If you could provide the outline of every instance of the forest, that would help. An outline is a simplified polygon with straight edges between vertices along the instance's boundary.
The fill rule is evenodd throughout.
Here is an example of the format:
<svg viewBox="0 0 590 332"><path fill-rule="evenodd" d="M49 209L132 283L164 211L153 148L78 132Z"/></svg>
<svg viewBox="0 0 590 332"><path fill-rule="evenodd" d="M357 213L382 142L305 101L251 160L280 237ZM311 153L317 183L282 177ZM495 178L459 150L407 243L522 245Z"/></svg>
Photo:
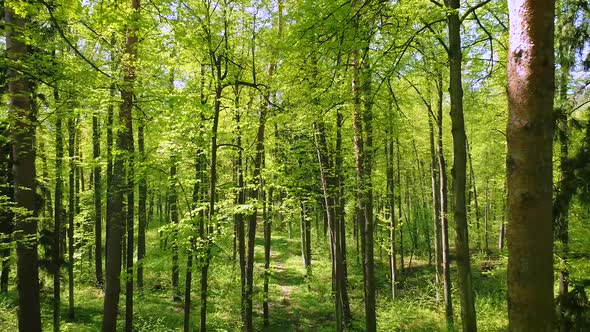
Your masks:
<svg viewBox="0 0 590 332"><path fill-rule="evenodd" d="M0 47L0 265L0 331L467 331L590 331L590 3L582 0L2 0Z"/></svg>

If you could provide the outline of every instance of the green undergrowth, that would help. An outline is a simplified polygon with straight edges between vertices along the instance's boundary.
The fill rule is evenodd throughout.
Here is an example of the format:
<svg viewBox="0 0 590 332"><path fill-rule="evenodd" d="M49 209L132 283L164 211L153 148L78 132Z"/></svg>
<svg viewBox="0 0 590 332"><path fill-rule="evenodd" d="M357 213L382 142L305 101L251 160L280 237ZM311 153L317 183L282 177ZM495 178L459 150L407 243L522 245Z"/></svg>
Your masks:
<svg viewBox="0 0 590 332"><path fill-rule="evenodd" d="M264 326L262 321L263 283L263 243L261 238L257 239L255 272L254 314L256 331L334 331L335 320L331 290L331 264L326 240L317 235L313 237L312 266L309 276L302 264L300 241L275 231L273 235L269 293L270 313L269 326ZM420 258L413 257L412 265L399 272L396 299L392 301L389 286L387 256L380 259L377 254L376 261L378 331L448 331L461 330L459 292L454 282L452 290L454 315L454 326L447 325L442 304L437 304L434 280L434 267ZM181 331L183 326L183 301L173 301L171 251L161 247L162 240L155 226L147 233L148 253L144 262L145 284L143 290L136 289L134 307L135 318L134 327L136 331ZM208 327L212 331L237 331L241 330L240 307L239 267L233 260L233 243L230 235L222 235L217 242L218 249L209 271ZM507 331L506 282L506 257L499 255L475 254L472 262L478 324L479 331ZM63 273L62 290L62 331L99 331L102 317L102 290L94 286L91 265L85 260L76 265L75 320L67 320L67 274ZM364 331L364 310L362 272L355 249L352 245L348 251L349 295L353 319L351 331ZM0 325L3 331L17 330L15 288L11 286L10 293L0 296ZM52 280L46 273L42 273L42 302L44 330L51 330L51 314ZM195 267L193 274L192 305L192 327L198 331L200 306L199 283L200 271ZM186 253L180 255L180 293L184 293ZM125 296L123 292L120 301L119 330L123 330ZM456 281L456 272L453 267L451 278ZM441 302L443 297L442 291L439 295Z"/></svg>

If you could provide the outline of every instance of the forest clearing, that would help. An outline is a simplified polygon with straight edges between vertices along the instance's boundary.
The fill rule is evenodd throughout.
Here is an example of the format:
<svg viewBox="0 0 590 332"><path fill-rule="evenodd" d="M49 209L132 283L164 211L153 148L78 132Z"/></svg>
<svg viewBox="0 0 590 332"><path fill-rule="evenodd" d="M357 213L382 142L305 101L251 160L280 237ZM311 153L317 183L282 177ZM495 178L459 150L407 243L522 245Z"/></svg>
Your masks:
<svg viewBox="0 0 590 332"><path fill-rule="evenodd" d="M590 4L584 0L219 0L3 0L1 8L0 135L0 331L36 332L41 331L445 331L590 332Z"/></svg>

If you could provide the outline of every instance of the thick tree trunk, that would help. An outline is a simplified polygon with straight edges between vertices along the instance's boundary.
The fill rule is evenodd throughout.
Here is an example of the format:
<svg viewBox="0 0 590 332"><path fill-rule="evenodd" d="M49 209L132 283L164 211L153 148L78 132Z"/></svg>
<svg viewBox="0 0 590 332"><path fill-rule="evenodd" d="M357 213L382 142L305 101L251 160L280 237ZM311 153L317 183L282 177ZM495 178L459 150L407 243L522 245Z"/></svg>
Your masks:
<svg viewBox="0 0 590 332"><path fill-rule="evenodd" d="M553 125L554 69L554 23L555 1L524 0L509 1L510 23L510 46L508 56L508 88L509 116L507 132L508 150L507 163L508 210L510 223L507 231L509 255L508 268L508 302L509 324L511 331L553 331L554 319L553 286L553 240L552 217L552 147Z"/></svg>
<svg viewBox="0 0 590 332"><path fill-rule="evenodd" d="M461 311L463 331L477 332L474 295L471 271L465 194L466 184L466 137L464 125L463 106L463 94L461 73L462 61L459 10L460 0L445 0L446 4L449 9L449 14L447 15L449 42L448 53L450 68L450 84L449 88L451 103L451 116L453 143L453 197L454 201L453 210L455 229L455 246L461 304Z"/></svg>
<svg viewBox="0 0 590 332"><path fill-rule="evenodd" d="M22 73L9 67L7 74L8 78L9 106L9 118L12 122L10 132L12 141L14 188L14 197L16 206L20 208L15 215L15 232L17 260L17 286L19 310L18 314L19 331L34 332L41 331L41 326L37 239L37 222L35 218L35 180L36 176L35 167L35 135L36 117L31 106L31 83ZM6 5L5 9L6 35L6 53L9 63L16 64L25 60L29 53L28 47L24 42L27 31L27 20L16 13L14 8Z"/></svg>
<svg viewBox="0 0 590 332"><path fill-rule="evenodd" d="M126 216L123 210L124 194L131 194L127 197L133 210L133 195L129 191L134 188L129 186L131 178L127 173L132 170L131 153L133 146L132 121L135 72L135 64L137 52L137 16L139 12L140 4L139 0L131 0L130 7L133 12L132 24L127 28L127 35L125 51L127 58L123 65L124 82L121 88L121 94L122 100L119 112L119 124L121 128L117 135L117 148L120 152L115 155L112 175L110 201L108 205L111 211L111 220L107 220L107 228L109 240L107 243L106 284L104 303L104 311L102 331L106 332L116 331L120 289L120 281L124 227L123 222ZM127 269L126 295L126 304L127 308L125 330L130 331L133 325L132 318L132 306L133 294L132 281L133 275L132 271ZM133 222L131 218L127 230L131 235L127 245L133 247ZM131 269L132 269L132 250L127 250L127 268L131 259ZM126 170L126 162L129 162L129 171Z"/></svg>

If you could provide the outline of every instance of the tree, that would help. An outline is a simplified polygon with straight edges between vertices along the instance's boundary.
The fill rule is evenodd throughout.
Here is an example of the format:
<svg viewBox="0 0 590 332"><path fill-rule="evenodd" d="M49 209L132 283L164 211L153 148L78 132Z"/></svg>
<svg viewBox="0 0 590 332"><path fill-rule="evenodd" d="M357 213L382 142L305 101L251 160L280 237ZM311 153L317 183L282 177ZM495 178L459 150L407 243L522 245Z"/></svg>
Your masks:
<svg viewBox="0 0 590 332"><path fill-rule="evenodd" d="M508 293L509 323L511 331L552 331L554 322L553 293L553 241L552 218L552 158L554 75L554 48L553 44L555 1L515 0L508 3L510 15L510 47L508 53L508 87L509 117L507 129L508 154L507 163L508 214L509 220L507 235L509 257L508 266Z"/></svg>
<svg viewBox="0 0 590 332"><path fill-rule="evenodd" d="M120 290L120 278L122 258L122 249L123 221L126 216L123 211L123 203L124 195L130 190L126 175L126 164L128 160L133 138L132 133L133 85L135 78L135 64L137 52L137 43L138 39L136 21L140 5L139 0L131 0L130 6L133 12L134 22L127 29L127 35L125 51L127 57L123 69L124 79L121 91L122 100L119 111L119 123L122 127L117 134L117 149L122 152L115 154L114 160L109 207L113 218L107 222L107 228L110 239L107 244L106 284L104 302L104 311L102 331L115 331L116 327ZM127 270L126 330L130 331L132 327L132 302L133 290L132 286L133 272L133 266L128 264ZM132 236L128 243L129 247L133 248L133 219L128 226ZM128 250L127 263L130 257L132 263L133 250ZM128 154L122 154L124 150Z"/></svg>
<svg viewBox="0 0 590 332"><path fill-rule="evenodd" d="M17 3L7 1L4 8L4 19L6 23L6 45L9 68L7 74L11 125L10 136L12 145L14 190L14 199L16 204L15 223L15 234L17 261L17 285L19 310L18 315L19 330L30 332L42 331L41 323L37 242L37 228L35 194L36 185L35 180L36 173L35 164L35 139L36 117L31 106L32 81L17 67L28 61L29 49L25 37L28 32L28 20L26 11L17 11Z"/></svg>

